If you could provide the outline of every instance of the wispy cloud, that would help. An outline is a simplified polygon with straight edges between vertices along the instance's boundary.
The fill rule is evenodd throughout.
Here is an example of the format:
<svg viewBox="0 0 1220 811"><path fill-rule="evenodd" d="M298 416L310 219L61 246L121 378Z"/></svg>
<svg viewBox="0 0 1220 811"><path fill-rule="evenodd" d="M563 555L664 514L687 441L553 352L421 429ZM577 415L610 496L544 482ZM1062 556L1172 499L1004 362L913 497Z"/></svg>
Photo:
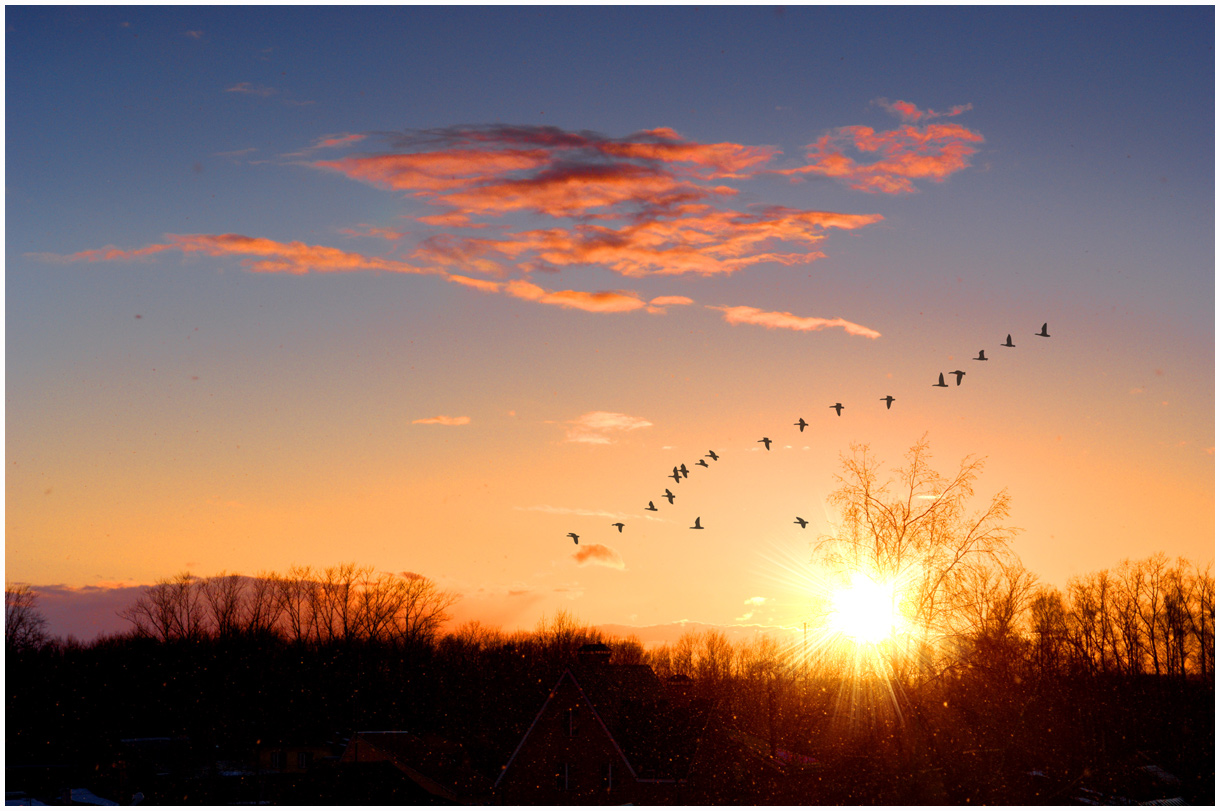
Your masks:
<svg viewBox="0 0 1220 811"><path fill-rule="evenodd" d="M723 306L707 305L709 309L721 311L725 321L731 324L749 324L761 326L771 329L786 329L800 331L817 331L834 328L841 328L849 334L871 338L879 338L881 334L874 329L838 318L803 317L787 312L770 312L747 306Z"/></svg>
<svg viewBox="0 0 1220 811"><path fill-rule="evenodd" d="M469 416L452 417L443 415L439 415L435 417L412 420L412 424L429 425L458 426L468 425L471 421Z"/></svg>
<svg viewBox="0 0 1220 811"><path fill-rule="evenodd" d="M580 545L571 557L579 566L596 565L621 570L625 569L625 565L619 552L613 548L600 544Z"/></svg>
<svg viewBox="0 0 1220 811"><path fill-rule="evenodd" d="M242 260L242 265L252 272L293 274L374 271L417 274L430 272L405 262L353 253L327 246L311 245L296 241L287 243L236 234L211 235L207 234L182 235L168 234L165 242L129 250L110 247L65 255L31 254L44 260L67 262L88 262L138 259L167 251L180 251L185 254L201 253L210 256L254 256L263 258Z"/></svg>
<svg viewBox="0 0 1220 811"><path fill-rule="evenodd" d="M188 30L183 33L188 37L197 40L201 40L204 36L204 32L201 30Z"/></svg>
<svg viewBox="0 0 1220 811"><path fill-rule="evenodd" d="M909 102L898 100L891 102L884 98L879 98L873 102L905 122L915 123L921 120L942 117L953 117L972 110L972 104L956 105L946 112L938 112L930 109L926 110L921 110L915 105Z"/></svg>
<svg viewBox="0 0 1220 811"><path fill-rule="evenodd" d="M652 423L644 419L616 412L594 411L582 415L576 419L568 422L566 441L593 444L610 444L618 434L641 428L651 427Z"/></svg>
<svg viewBox="0 0 1220 811"><path fill-rule="evenodd" d="M744 602L745 605L760 606L766 602L767 598L759 596L747 598Z"/></svg>
<svg viewBox="0 0 1220 811"><path fill-rule="evenodd" d="M350 228L340 229L340 233L353 237L376 237L392 241L396 241L401 239L406 235L402 232L391 229L373 226L365 224L360 224L357 229Z"/></svg>
<svg viewBox="0 0 1220 811"><path fill-rule="evenodd" d="M540 512L556 515L571 515L585 517L595 517L619 520L638 518L630 514L613 512L601 510L594 510L578 508L555 507L550 505L537 505L529 507L515 507L514 510ZM649 520L659 520L649 516Z"/></svg>
<svg viewBox="0 0 1220 811"><path fill-rule="evenodd" d="M273 95L278 91L275 88L246 82L240 82L224 89L228 92L267 97Z"/></svg>

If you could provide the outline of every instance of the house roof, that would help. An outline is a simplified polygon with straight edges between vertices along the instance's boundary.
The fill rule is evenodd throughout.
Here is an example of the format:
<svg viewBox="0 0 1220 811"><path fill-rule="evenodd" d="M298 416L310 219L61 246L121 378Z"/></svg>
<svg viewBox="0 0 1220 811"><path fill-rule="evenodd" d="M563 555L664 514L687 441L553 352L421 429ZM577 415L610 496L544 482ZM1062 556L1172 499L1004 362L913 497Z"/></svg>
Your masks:
<svg viewBox="0 0 1220 811"><path fill-rule="evenodd" d="M588 702L599 720L621 752L636 780L670 781L684 779L688 773L709 713L707 704L693 704L679 707L671 703L662 683L648 665L589 664L573 666L563 673L540 710L534 724L541 717L564 681L570 679ZM533 729L532 724L500 775L505 774Z"/></svg>
<svg viewBox="0 0 1220 811"><path fill-rule="evenodd" d="M430 792L454 801L479 795L491 789L490 780L472 768L466 753L461 744L433 735L417 735L403 731L377 731L373 732L358 732L353 736L343 754L341 762L358 761L359 746L372 747L378 754L414 780Z"/></svg>

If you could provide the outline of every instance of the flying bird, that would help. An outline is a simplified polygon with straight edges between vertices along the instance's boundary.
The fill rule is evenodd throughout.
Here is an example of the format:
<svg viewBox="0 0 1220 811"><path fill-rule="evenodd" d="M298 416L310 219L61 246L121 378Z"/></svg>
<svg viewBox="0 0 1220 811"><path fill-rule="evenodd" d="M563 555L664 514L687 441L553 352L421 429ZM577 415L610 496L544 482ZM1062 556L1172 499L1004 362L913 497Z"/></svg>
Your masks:
<svg viewBox="0 0 1220 811"><path fill-rule="evenodd" d="M644 508L648 511L657 511L657 509L651 500L650 500L647 508Z"/></svg>
<svg viewBox="0 0 1220 811"><path fill-rule="evenodd" d="M766 450L770 451L769 450L771 442L770 438L765 437L757 441L764 443Z"/></svg>
<svg viewBox="0 0 1220 811"><path fill-rule="evenodd" d="M1050 337L1047 330L1047 323L1044 323L1042 326L1041 332L1034 334L1042 337Z"/></svg>
<svg viewBox="0 0 1220 811"><path fill-rule="evenodd" d="M957 375L957 385L961 385L961 381L965 374L965 371L957 370L951 373Z"/></svg>
<svg viewBox="0 0 1220 811"><path fill-rule="evenodd" d="M719 457L713 450L709 450L709 454L704 455L710 458L714 461L717 461Z"/></svg>
<svg viewBox="0 0 1220 811"><path fill-rule="evenodd" d="M698 459L700 460L697 460L696 464L704 467L709 467L708 463L704 460L702 459Z"/></svg>
<svg viewBox="0 0 1220 811"><path fill-rule="evenodd" d="M573 539L574 543L578 545L579 542L578 539L579 536L575 533L568 533L568 537L570 537Z"/></svg>
<svg viewBox="0 0 1220 811"><path fill-rule="evenodd" d="M843 407L841 403L836 403L828 407L836 409L836 416L841 416L841 412L844 407Z"/></svg>
<svg viewBox="0 0 1220 811"><path fill-rule="evenodd" d="M701 526L699 517L696 517L694 526L691 527L691 529L698 529L700 530L705 528Z"/></svg>
<svg viewBox="0 0 1220 811"><path fill-rule="evenodd" d="M610 525L616 527L621 534L625 523L620 522L616 522Z"/></svg>
<svg viewBox="0 0 1220 811"><path fill-rule="evenodd" d="M689 473L684 463L680 466L679 470L684 478L688 477Z"/></svg>
<svg viewBox="0 0 1220 811"><path fill-rule="evenodd" d="M880 399L886 402L887 410L891 408L892 402L896 399L892 396L888 395L885 397Z"/></svg>
<svg viewBox="0 0 1220 811"><path fill-rule="evenodd" d="M974 360L981 361L986 361L989 359L985 355L984 350L980 349L978 358L974 358Z"/></svg>
<svg viewBox="0 0 1220 811"><path fill-rule="evenodd" d="M663 497L667 498L670 504L673 504L675 496L667 487Z"/></svg>
<svg viewBox="0 0 1220 811"><path fill-rule="evenodd" d="M948 387L944 380L944 374L940 372L939 377L939 382L932 385L935 387Z"/></svg>
<svg viewBox="0 0 1220 811"><path fill-rule="evenodd" d="M681 475L677 467L675 467L672 474L669 475L669 477L674 478L675 482L681 482Z"/></svg>
<svg viewBox="0 0 1220 811"><path fill-rule="evenodd" d="M807 424L805 420L804 422L803 418L798 418L798 422L794 423L799 429L802 433Z"/></svg>
<svg viewBox="0 0 1220 811"><path fill-rule="evenodd" d="M798 516L794 522L799 524L803 530L809 522Z"/></svg>
<svg viewBox="0 0 1220 811"><path fill-rule="evenodd" d="M1006 342L1000 346L1011 347L1015 346L1012 341L1011 334L1008 334Z"/></svg>

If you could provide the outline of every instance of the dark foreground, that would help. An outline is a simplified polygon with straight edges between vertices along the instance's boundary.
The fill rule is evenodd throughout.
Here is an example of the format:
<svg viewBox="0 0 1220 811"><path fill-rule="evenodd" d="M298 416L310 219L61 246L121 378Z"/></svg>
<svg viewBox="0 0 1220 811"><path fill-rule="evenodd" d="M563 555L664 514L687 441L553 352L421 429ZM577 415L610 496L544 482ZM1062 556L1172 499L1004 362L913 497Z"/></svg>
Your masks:
<svg viewBox="0 0 1220 811"><path fill-rule="evenodd" d="M166 643L136 638L110 639L87 647L56 644L6 657L6 800L58 803L96 799L164 804L288 803L299 804L551 803L820 804L1122 804L1180 799L1190 804L1214 805L1214 681L1164 676L1039 672L1026 666L966 668L899 694L900 716L834 677L763 667L702 670L691 679L655 672L629 648L592 664L575 653L580 639L485 644L448 638L416 647L354 643L309 646L249 635Z"/></svg>

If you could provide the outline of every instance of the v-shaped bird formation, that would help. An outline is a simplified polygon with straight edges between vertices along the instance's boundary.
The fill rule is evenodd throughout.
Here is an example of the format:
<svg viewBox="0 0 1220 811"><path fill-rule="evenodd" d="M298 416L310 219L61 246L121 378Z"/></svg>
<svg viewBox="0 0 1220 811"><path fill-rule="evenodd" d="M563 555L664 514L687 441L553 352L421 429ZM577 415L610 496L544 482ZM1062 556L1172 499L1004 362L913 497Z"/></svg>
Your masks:
<svg viewBox="0 0 1220 811"><path fill-rule="evenodd" d="M673 467L667 478L672 478L677 486L689 477L689 471L684 462ZM693 463L706 469L713 467L705 460L710 459L714 464L721 458L713 449ZM677 497L667 486L659 497L667 501L669 505L674 505ZM891 394L879 398L888 412L898 399ZM967 373L959 369L947 373L955 378L956 386L960 387ZM938 381L931 386L939 388L952 388L945 380L945 372L938 372ZM812 424L799 416L797 422L792 424L801 433ZM841 417L846 406L840 402L835 402L828 407L834 409L836 417ZM773 441L769 436L764 436L756 442L763 444L765 451L770 451ZM1049 338L1048 324L1044 322L1040 331L1033 333L1035 336ZM800 529L804 530L810 522L798 515L792 523L799 525ZM701 522L701 516L696 516L691 530L702 530L706 528ZM1010 332L1000 347L1016 348ZM976 361L989 361L984 349L979 349L977 357L971 358ZM643 510L654 512L660 512L651 499ZM626 524L620 521L609 525L622 533ZM567 534L574 542L579 545L579 536L573 532Z"/></svg>

